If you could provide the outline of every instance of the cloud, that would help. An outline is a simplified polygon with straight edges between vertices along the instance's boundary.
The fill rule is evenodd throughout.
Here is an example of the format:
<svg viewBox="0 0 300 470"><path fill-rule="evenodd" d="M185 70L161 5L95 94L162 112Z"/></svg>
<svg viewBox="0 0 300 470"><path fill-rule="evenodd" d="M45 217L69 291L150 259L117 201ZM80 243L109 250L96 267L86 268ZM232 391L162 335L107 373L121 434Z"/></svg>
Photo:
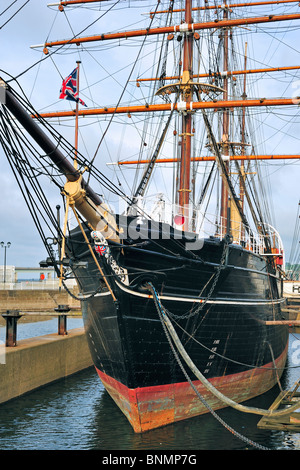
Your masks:
<svg viewBox="0 0 300 470"><path fill-rule="evenodd" d="M81 51L55 55L44 60L38 65L34 64L45 57L40 49L31 49L29 45L42 44L47 38L52 39L71 38L72 32L64 14L55 9L47 8L46 3L39 0L31 0L24 9L0 30L0 46L1 68L13 76L19 76L19 82L34 106L38 111L67 109L73 106L58 99L61 78L70 73ZM0 179L3 201L0 205L0 240L13 242L9 254L8 262L19 266L36 265L45 255L45 251L11 172L7 164L2 150L0 150L0 160L1 166ZM269 167L271 191L277 227L288 251L291 241L299 197L299 162L282 168L275 165ZM117 101L116 94L108 104L106 100L111 89L116 93L121 90L121 72L112 76L110 81L104 79L106 72L103 68L107 57L114 61L113 71L120 70L127 65L127 75L129 59L121 45L118 52L111 52L108 45L106 50L101 50L101 58L97 63L94 57L88 54L82 70L82 82L84 89L84 100L98 106L111 105ZM277 122L273 129L269 127L266 142L261 135L261 127L259 121L255 121L257 140L263 145L267 153L297 153L298 145L298 123L294 121L294 127L287 126L282 115L282 122ZM101 121L96 129L90 126L91 120L86 119L81 123L82 131L87 133L88 137L84 144L80 141L81 149L92 157L108 121ZM110 148L102 147L99 156L99 167L111 178L115 177L111 168L106 168L105 161L114 161L120 156L123 160L125 153L119 156L118 143L122 135L119 131L112 135ZM116 17L121 15L125 17L125 10L116 13L111 23L105 17L101 27L98 22L88 30L88 34L111 31L116 28ZM294 63L298 57L290 48L288 56L283 54L281 42L276 55L271 57L274 67L280 58L285 66ZM78 9L71 12L75 35L88 25L87 15L81 23L82 12ZM126 156L135 155L139 149L136 136L131 129L125 135L128 140ZM74 122L65 120L62 127L63 134L73 142L74 134ZM263 63L273 40L270 36L270 42L262 43L256 51ZM260 92L267 96L275 94L274 81L267 80L267 88ZM283 82L280 89L288 95L293 93L292 82ZM267 110L263 115L262 120L266 126L272 124L271 111ZM93 96L89 95L88 83L97 83L98 91ZM250 90L254 93L260 83L256 76L255 81L248 81ZM90 22L102 15L101 11L90 11ZM10 4L11 0L2 0L1 5L3 9ZM11 15L7 13L2 19L2 24ZM123 173L119 175L127 190L126 179L122 180ZM252 112L253 118L258 119L257 112ZM294 34L295 44L297 44L297 33ZM291 39L284 38L285 41L291 43ZM252 62L252 68L259 65ZM168 178L165 184L170 186Z"/></svg>

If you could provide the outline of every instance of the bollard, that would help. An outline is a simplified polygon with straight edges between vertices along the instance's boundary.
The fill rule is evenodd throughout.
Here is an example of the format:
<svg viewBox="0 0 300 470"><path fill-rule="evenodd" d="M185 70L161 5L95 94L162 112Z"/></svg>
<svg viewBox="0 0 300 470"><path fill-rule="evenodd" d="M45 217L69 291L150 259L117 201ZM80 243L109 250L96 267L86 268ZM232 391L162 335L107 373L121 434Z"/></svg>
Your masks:
<svg viewBox="0 0 300 470"><path fill-rule="evenodd" d="M2 314L2 316L6 321L6 347L15 347L17 344L17 320L23 316L19 313L19 310L7 310L6 314Z"/></svg>
<svg viewBox="0 0 300 470"><path fill-rule="evenodd" d="M71 311L68 305L59 305L58 308L53 309L59 314L58 317L58 335L67 335L67 312Z"/></svg>

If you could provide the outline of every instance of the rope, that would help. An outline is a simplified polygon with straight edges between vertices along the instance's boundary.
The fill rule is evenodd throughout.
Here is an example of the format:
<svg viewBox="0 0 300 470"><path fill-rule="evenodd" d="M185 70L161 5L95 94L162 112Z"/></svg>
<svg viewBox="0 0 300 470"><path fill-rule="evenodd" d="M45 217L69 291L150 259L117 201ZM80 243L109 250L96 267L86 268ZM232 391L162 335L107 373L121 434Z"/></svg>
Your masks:
<svg viewBox="0 0 300 470"><path fill-rule="evenodd" d="M62 280L62 284L64 288L70 296L76 300L81 301L86 301L92 298L102 290L101 284L99 287L98 287L96 291L91 294L87 296L84 296L82 295L79 297L72 293L72 292L67 286L64 281L65 280Z"/></svg>
<svg viewBox="0 0 300 470"><path fill-rule="evenodd" d="M287 409L282 410L278 411L270 410L266 410L254 407L248 407L237 403L227 397L217 390L201 373L196 366L192 361L184 349L175 330L168 317L166 312L161 305L157 294L152 284L149 283L151 289L155 296L153 297L157 307L163 316L163 320L167 326L168 330L177 346L180 353L184 359L196 376L215 396L226 404L240 411L266 416L270 416L274 417L281 416L288 414L292 411L298 409L300 406L300 401L298 401L293 405Z"/></svg>
<svg viewBox="0 0 300 470"><path fill-rule="evenodd" d="M211 297L214 291L216 285L219 279L219 277L225 263L229 248L228 241L229 240L225 239L224 246L220 262L216 272L212 275L206 284L199 295L199 298L211 280L214 279L211 287L204 301L193 311L193 309L186 313L180 316L172 313L168 311L164 306L163 310L167 312L169 316L170 316L174 319L187 319L197 314L202 311L208 301Z"/></svg>
<svg viewBox="0 0 300 470"><path fill-rule="evenodd" d="M153 296L162 325L168 341L179 366L190 385L200 400L203 404L214 417L218 421L229 431L234 435L243 441L261 450L270 450L270 449L260 445L249 439L236 431L223 420L211 407L205 399L200 393L197 389L193 383L185 370L181 361L172 343L171 338L159 307L159 300L155 291L154 287L149 283L151 289L153 293Z"/></svg>
<svg viewBox="0 0 300 470"><path fill-rule="evenodd" d="M71 207L73 211L76 218L78 224L84 237L89 249L91 254L98 269L101 274L104 281L114 301L116 301L116 298L113 292L111 287L108 282L101 267L100 266L96 257L91 247L87 237L84 230L83 229L80 221L76 211L73 205L71 205Z"/></svg>
<svg viewBox="0 0 300 470"><path fill-rule="evenodd" d="M161 304L157 293L154 287L150 282L148 285L153 294L153 298L166 335L177 360L180 366L196 394L211 413L228 429L243 440L261 449L268 450L268 449L255 443L241 435L228 426L212 409L206 401L197 390L184 371L181 363L170 339L171 336L179 352L193 373L209 391L225 404L243 412L275 417L291 413L291 411L298 409L300 405L300 401L288 408L280 411L266 410L254 407L248 407L237 403L225 396L220 392L204 377L188 355L179 339L177 334L167 315L167 313Z"/></svg>

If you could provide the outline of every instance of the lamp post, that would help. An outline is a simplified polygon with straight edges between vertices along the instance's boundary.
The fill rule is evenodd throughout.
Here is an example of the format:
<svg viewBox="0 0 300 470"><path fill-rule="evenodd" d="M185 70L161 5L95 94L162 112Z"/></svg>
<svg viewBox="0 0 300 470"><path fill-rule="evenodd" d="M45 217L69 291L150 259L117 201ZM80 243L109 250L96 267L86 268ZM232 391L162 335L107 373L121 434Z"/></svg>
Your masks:
<svg viewBox="0 0 300 470"><path fill-rule="evenodd" d="M2 241L0 244L3 249L4 247L4 278L3 280L5 285L6 281L6 249L10 247L11 246L11 242L7 242L6 246L5 243Z"/></svg>

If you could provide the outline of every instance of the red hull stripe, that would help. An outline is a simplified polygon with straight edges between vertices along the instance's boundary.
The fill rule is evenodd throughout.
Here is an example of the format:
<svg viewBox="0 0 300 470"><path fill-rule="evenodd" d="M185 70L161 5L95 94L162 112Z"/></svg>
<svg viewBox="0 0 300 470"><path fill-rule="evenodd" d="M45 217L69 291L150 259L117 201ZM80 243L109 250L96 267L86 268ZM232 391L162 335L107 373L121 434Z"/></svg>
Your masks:
<svg viewBox="0 0 300 470"><path fill-rule="evenodd" d="M142 432L202 414L208 411L199 399L188 382L131 389L125 386L96 368L103 385L129 421L135 432ZM270 363L260 368L253 369L249 371L211 379L210 382L221 392L226 396L239 403L264 393L276 384L276 373L272 368L274 364ZM223 408L224 404L213 395L197 380L192 382L204 398L214 410ZM275 362L278 369L278 374L282 375L280 369L284 367L287 354L287 348Z"/></svg>

